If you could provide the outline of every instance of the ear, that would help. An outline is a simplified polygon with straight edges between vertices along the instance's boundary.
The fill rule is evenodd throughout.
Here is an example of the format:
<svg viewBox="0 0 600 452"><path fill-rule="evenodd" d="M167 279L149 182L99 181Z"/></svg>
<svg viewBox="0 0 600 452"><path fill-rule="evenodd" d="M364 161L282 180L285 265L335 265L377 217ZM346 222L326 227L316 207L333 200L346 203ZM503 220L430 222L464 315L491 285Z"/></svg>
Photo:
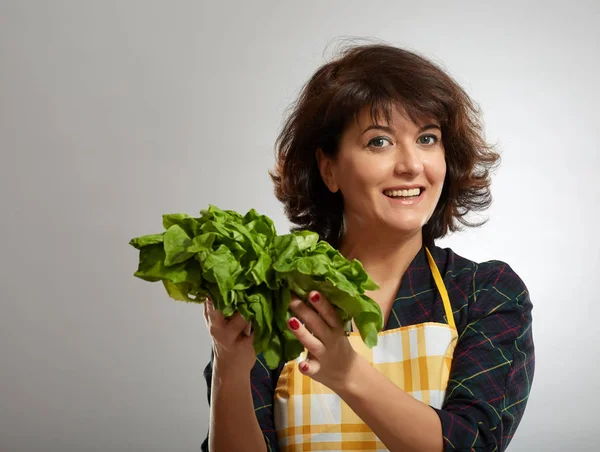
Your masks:
<svg viewBox="0 0 600 452"><path fill-rule="evenodd" d="M321 148L318 148L316 152L316 158L318 165L320 174L325 184L332 193L335 193L340 189L335 179L331 159L327 157L324 153Z"/></svg>

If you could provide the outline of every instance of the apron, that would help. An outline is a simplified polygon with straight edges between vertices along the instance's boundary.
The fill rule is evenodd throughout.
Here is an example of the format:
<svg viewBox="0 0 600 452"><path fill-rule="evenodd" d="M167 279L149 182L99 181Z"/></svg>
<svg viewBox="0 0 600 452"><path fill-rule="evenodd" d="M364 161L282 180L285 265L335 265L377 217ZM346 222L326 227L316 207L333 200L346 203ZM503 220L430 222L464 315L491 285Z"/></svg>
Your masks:
<svg viewBox="0 0 600 452"><path fill-rule="evenodd" d="M337 394L299 371L298 364L306 357L302 356L285 364L279 377L274 396L274 420L280 450L284 452L297 451L389 451L372 431ZM348 338L356 352L408 394L432 407L440 409L444 400L454 351L458 336L448 294L439 271L431 254L426 247L427 258L437 289L441 296L448 324L430 322L381 331L378 335L378 344L370 350L363 342L359 332L350 332Z"/></svg>

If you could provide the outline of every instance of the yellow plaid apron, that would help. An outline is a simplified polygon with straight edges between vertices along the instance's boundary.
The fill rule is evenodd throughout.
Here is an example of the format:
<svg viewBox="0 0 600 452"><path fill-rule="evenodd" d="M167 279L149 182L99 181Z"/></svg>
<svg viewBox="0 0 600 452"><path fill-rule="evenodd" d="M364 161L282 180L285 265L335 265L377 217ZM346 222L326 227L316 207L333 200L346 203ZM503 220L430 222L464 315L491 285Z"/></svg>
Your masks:
<svg viewBox="0 0 600 452"><path fill-rule="evenodd" d="M281 451L375 451L380 452L388 450L372 431L337 394L299 371L298 365L305 357L301 357L284 365L275 391L274 404L274 419ZM448 324L431 322L401 327L380 332L377 345L369 350L362 341L359 332L350 333L349 339L354 349L400 388L417 399L435 408L441 408L445 396L453 354L458 336L447 291L431 253L426 247L427 258L438 290L442 298Z"/></svg>

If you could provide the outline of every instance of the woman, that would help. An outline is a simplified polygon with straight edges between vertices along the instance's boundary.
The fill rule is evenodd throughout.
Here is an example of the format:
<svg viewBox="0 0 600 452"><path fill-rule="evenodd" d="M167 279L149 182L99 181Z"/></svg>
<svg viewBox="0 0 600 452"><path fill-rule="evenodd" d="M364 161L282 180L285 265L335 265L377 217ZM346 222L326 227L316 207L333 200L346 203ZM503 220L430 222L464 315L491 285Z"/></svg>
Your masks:
<svg viewBox="0 0 600 452"><path fill-rule="evenodd" d="M485 142L477 109L456 82L431 62L407 50L379 44L351 47L333 61L318 69L304 88L278 139L278 161L273 176L277 198L284 203L287 215L297 228L316 231L349 259L358 258L381 289L367 294L381 306L385 326L374 349L364 347L357 332L347 334L331 304L318 293L311 293L306 303L296 298L290 306L295 315L288 325L305 347L307 354L272 371L254 354L249 327L238 314L227 321L207 303L204 314L213 338L213 356L205 371L211 407L210 429L202 450L221 451L369 450L414 451L470 450L501 451L507 447L524 413L534 372L531 304L526 286L507 264L497 261L475 263L447 249L436 248L434 240L469 223L466 214L490 206L490 170L500 157Z"/></svg>

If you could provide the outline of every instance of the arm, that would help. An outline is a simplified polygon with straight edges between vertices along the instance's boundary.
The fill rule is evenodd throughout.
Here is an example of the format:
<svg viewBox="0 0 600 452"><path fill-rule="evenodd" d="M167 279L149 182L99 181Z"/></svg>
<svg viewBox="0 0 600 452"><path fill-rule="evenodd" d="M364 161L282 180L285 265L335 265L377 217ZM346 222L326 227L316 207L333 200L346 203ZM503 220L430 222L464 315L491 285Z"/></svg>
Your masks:
<svg viewBox="0 0 600 452"><path fill-rule="evenodd" d="M347 381L343 387L334 389L340 396L352 409L373 431L391 451L439 452L443 450L441 421L432 408L409 395L397 386L372 366L365 359L359 358L352 368ZM377 388L376 392L371 388Z"/></svg>
<svg viewBox="0 0 600 452"><path fill-rule="evenodd" d="M209 433L202 445L202 452L237 451L247 451L252 452L265 451L270 452L277 451L277 438L273 423L272 401L273 397L276 372L268 369L262 355L258 356L254 367L251 372L250 378L224 378L219 375L218 365L213 368L213 357L211 353L211 359L204 372L208 390L208 399L210 407L210 424Z"/></svg>
<svg viewBox="0 0 600 452"><path fill-rule="evenodd" d="M521 420L529 393L534 371L534 351L531 327L531 303L525 285L504 263L489 273L482 283L474 285L474 299L469 311L468 323L460 337L456 348L445 402L442 410L436 410L412 398L363 360L357 360L350 373L348 380L338 393L391 450L440 451L504 451ZM369 389L375 387L379 389L374 393Z"/></svg>
<svg viewBox="0 0 600 452"><path fill-rule="evenodd" d="M535 363L535 353L532 329L532 305L527 289L522 281L505 263L495 263L481 264L479 271L490 275L474 291L474 299L469 311L468 323L460 336L456 350L443 410L437 410L442 425L446 450L485 451L504 451L512 439L525 411L534 375Z"/></svg>
<svg viewBox="0 0 600 452"><path fill-rule="evenodd" d="M314 291L308 295L314 310L297 297L293 297L290 303L290 307L300 319L306 321L304 326L293 317L289 321L290 328L309 352L310 358L300 363L299 368L302 373L327 386L341 397L349 406L371 429L390 451L442 452L443 447L441 422L433 409L404 392L354 350L344 331L344 327L334 307Z"/></svg>

